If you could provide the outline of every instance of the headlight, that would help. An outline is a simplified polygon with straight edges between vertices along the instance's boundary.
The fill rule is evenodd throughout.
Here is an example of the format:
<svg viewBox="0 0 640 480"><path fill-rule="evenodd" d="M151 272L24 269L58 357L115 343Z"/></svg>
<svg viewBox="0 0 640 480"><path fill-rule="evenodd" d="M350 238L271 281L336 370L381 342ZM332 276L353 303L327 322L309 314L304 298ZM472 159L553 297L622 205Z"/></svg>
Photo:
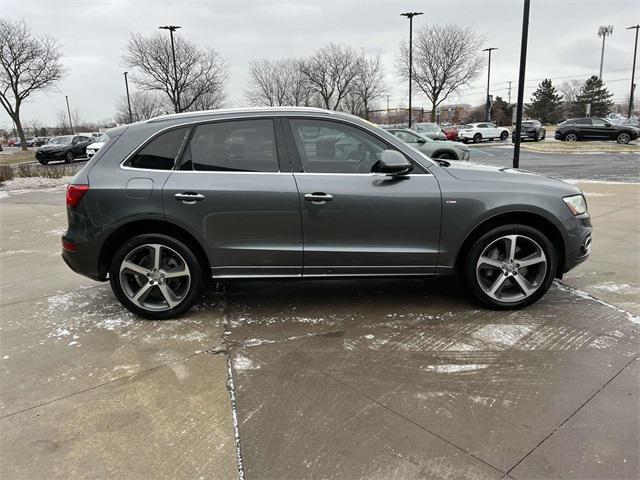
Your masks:
<svg viewBox="0 0 640 480"><path fill-rule="evenodd" d="M583 214L587 212L587 206L585 198L582 194L574 195L573 196L563 197L563 200L574 215L579 215Z"/></svg>

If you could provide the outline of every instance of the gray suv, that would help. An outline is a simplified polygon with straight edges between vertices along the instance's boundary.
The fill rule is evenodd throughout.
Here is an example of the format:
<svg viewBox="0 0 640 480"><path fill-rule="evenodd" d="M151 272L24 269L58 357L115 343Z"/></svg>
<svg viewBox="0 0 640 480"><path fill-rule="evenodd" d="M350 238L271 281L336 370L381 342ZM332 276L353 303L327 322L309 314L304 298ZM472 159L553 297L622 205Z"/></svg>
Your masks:
<svg viewBox="0 0 640 480"><path fill-rule="evenodd" d="M315 278L389 276L448 276L457 271L472 294L482 303L496 309L517 309L533 303L545 293L553 280L589 257L592 229L585 199L578 188L560 181L519 170L430 159L391 134L357 117L306 107L215 111L170 115L110 130L109 140L73 179L67 190L68 229L63 236L63 258L73 270L96 280L109 280L115 295L128 310L151 319L172 318L191 307L206 279Z"/></svg>

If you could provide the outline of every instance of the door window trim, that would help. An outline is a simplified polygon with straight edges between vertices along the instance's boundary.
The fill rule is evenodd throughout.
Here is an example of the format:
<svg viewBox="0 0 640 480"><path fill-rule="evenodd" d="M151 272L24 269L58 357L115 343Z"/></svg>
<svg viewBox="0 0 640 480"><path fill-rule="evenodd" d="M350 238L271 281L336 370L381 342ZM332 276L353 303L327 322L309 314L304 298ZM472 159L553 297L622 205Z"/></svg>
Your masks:
<svg viewBox="0 0 640 480"><path fill-rule="evenodd" d="M303 115L288 115L282 118L282 121L285 126L284 130L290 135L290 140L287 144L287 148L291 149L292 169L293 173L303 173L307 175L359 175L357 176L387 175L374 172L356 173L351 172L347 173L333 172L324 173L320 172L305 172L301 157L293 132L290 120L310 120L322 122L343 124L361 131L372 136L377 140L384 144L388 149L397 151L407 158L415 167L411 174L404 176L421 175L432 175L427 168L384 138L378 134L355 123L339 118L333 118L329 119Z"/></svg>

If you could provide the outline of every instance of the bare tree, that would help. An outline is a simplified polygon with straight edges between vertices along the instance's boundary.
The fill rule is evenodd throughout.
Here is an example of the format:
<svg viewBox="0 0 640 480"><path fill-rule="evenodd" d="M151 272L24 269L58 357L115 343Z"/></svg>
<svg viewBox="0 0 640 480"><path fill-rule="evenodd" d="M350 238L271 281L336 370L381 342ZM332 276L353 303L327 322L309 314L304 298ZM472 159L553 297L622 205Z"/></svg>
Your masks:
<svg viewBox="0 0 640 480"><path fill-rule="evenodd" d="M301 72L299 60L290 58L277 60L261 59L251 61L249 65L249 80L245 95L246 100L253 105L264 106L308 106L311 102L311 92L308 81Z"/></svg>
<svg viewBox="0 0 640 480"><path fill-rule="evenodd" d="M175 112L194 110L202 103L219 106L224 99L224 88L228 78L228 64L214 48L199 48L193 43L175 35L176 70L178 75L174 75L172 51L168 36L157 33L148 37L137 34L132 34L124 50L123 58L127 66L136 69L131 78L134 83L144 90L162 92L167 95Z"/></svg>
<svg viewBox="0 0 640 480"><path fill-rule="evenodd" d="M167 106L158 93L143 91L138 91L130 94L131 102L131 110L133 122L143 121L163 114L167 112ZM127 100L126 96L121 96L116 105L116 113L114 117L115 122L121 124L129 123L129 113Z"/></svg>
<svg viewBox="0 0 640 480"><path fill-rule="evenodd" d="M351 46L341 44L332 43L318 50L310 57L300 62L300 71L308 82L311 90L320 97L323 107L330 110L338 110L342 102L352 89L352 85L359 72L360 57Z"/></svg>
<svg viewBox="0 0 640 480"><path fill-rule="evenodd" d="M32 94L52 88L64 76L65 71L60 61L62 55L56 41L50 37L44 36L39 37L32 34L28 25L23 21L12 21L0 18L0 102L15 124L23 151L27 149L25 136L22 125L20 115L22 103Z"/></svg>
<svg viewBox="0 0 640 480"><path fill-rule="evenodd" d="M423 26L415 32L413 56L413 81L432 103L431 121L435 121L436 108L452 94L461 87L467 85L480 74L483 64L483 59L478 55L479 47L484 41L485 37L474 32L472 28L453 24L437 25ZM407 43L402 41L396 57L396 68L399 76L408 81L409 73L409 55Z"/></svg>
<svg viewBox="0 0 640 480"><path fill-rule="evenodd" d="M353 84L352 93L361 105L363 111L357 114L367 118L373 102L374 102L384 95L385 91L383 68L381 58L379 54L374 57L368 58L363 54L358 64L358 73Z"/></svg>

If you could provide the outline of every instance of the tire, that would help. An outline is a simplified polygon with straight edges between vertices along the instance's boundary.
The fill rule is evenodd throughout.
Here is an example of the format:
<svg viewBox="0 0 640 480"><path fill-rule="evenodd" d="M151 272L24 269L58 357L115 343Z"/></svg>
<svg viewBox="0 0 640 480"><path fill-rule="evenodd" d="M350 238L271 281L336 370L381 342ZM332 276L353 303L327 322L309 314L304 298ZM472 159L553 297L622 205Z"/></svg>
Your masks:
<svg viewBox="0 0 640 480"><path fill-rule="evenodd" d="M572 142L576 142L578 140L578 136L576 133L570 132L571 133L567 133L564 138L564 141Z"/></svg>
<svg viewBox="0 0 640 480"><path fill-rule="evenodd" d="M48 164L48 160L41 159L37 161L42 165L46 165Z"/></svg>
<svg viewBox="0 0 640 480"><path fill-rule="evenodd" d="M466 138L462 138L460 141L464 144L467 144L468 143L468 139Z"/></svg>
<svg viewBox="0 0 640 480"><path fill-rule="evenodd" d="M533 139L534 142L538 142L540 141L539 134L537 133L535 133Z"/></svg>
<svg viewBox="0 0 640 480"><path fill-rule="evenodd" d="M541 140L545 140L546 138L546 133L545 131L540 139Z"/></svg>
<svg viewBox="0 0 640 480"><path fill-rule="evenodd" d="M630 142L631 138L630 134L626 132L622 132L618 134L616 139L617 143L622 144L627 144Z"/></svg>
<svg viewBox="0 0 640 480"><path fill-rule="evenodd" d="M509 134L508 132L504 131L500 133L500 139L501 141L505 141L508 138Z"/></svg>
<svg viewBox="0 0 640 480"><path fill-rule="evenodd" d="M74 153L70 151L70 152L67 153L65 157L65 163L73 163L75 159Z"/></svg>
<svg viewBox="0 0 640 480"><path fill-rule="evenodd" d="M525 225L511 224L494 228L481 236L473 243L464 261L463 275L466 286L473 296L484 305L497 310L513 310L525 307L535 302L545 294L554 279L557 264L556 249L545 234L534 228ZM516 238L516 250L514 258L504 258L510 251L510 242L509 238ZM527 266L521 266L522 261L535 262ZM493 265L480 260L481 256ZM490 293L495 286L495 292Z"/></svg>
<svg viewBox="0 0 640 480"><path fill-rule="evenodd" d="M193 249L181 240L168 235L151 233L135 236L126 242L115 254L112 259L109 274L111 287L115 295L123 306L132 313L147 319L160 320L174 318L190 309L199 295L203 282L201 265ZM160 260L154 262L158 255ZM159 263L159 268L153 269ZM126 260L128 267L124 266Z"/></svg>
<svg viewBox="0 0 640 480"><path fill-rule="evenodd" d="M473 142L476 143L480 143L482 140L482 135L480 133L476 133L473 137Z"/></svg>

